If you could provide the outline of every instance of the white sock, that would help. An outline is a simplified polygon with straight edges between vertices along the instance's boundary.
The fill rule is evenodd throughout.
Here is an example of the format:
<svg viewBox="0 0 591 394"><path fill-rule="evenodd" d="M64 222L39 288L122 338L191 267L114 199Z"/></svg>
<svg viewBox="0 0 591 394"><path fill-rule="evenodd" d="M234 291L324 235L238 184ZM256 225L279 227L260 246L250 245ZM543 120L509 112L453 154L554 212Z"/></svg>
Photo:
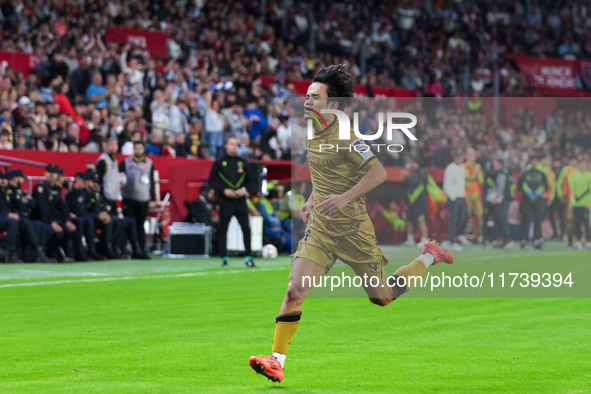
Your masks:
<svg viewBox="0 0 591 394"><path fill-rule="evenodd" d="M286 355L284 354L274 352L273 351L272 356L278 360L282 367L283 368L284 368L284 364L286 359Z"/></svg>
<svg viewBox="0 0 591 394"><path fill-rule="evenodd" d="M421 241L419 242L423 243L427 241L427 237L423 237L425 236L421 237Z"/></svg>
<svg viewBox="0 0 591 394"><path fill-rule="evenodd" d="M417 259L423 261L426 267L427 268L434 263L434 256L430 253L423 253L425 254L421 254Z"/></svg>
<svg viewBox="0 0 591 394"><path fill-rule="evenodd" d="M414 242L414 235L409 235L411 234L407 235L407 242Z"/></svg>

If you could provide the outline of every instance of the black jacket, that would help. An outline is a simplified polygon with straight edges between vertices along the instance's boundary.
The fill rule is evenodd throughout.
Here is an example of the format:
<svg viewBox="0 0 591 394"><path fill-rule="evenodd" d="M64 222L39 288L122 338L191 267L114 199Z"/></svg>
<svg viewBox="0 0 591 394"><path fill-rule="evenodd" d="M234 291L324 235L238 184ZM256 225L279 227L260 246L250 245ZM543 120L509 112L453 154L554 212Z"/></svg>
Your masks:
<svg viewBox="0 0 591 394"><path fill-rule="evenodd" d="M213 165L209 176L208 185L213 188L218 196L224 196L223 192L227 187L233 190L237 190L243 187L249 188L252 182L252 175L247 164L246 160L237 156L226 155L221 158L216 160Z"/></svg>
<svg viewBox="0 0 591 394"><path fill-rule="evenodd" d="M70 220L70 216L64 199L61 194L61 187L56 185L52 187L48 185L45 181L41 181L33 190L33 197L36 201L36 205L31 217L36 220L40 220L46 223L50 223L54 221L61 221L65 222Z"/></svg>

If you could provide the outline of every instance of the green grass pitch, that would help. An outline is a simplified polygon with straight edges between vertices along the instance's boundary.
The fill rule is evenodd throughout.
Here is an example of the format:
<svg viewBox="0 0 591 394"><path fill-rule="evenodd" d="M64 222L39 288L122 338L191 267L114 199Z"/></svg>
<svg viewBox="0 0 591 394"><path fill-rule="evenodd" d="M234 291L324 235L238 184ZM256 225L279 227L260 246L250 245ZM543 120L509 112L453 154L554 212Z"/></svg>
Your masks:
<svg viewBox="0 0 591 394"><path fill-rule="evenodd" d="M250 355L269 354L276 316L285 291L289 273L289 257L270 260L257 259L261 268L247 269L240 258L231 259L229 270L218 269L218 259L156 259L147 262L129 261L51 265L30 264L0 265L0 393L429 393L591 393L591 301L587 298L402 298L383 308L371 304L367 299L311 298L304 303L302 319L288 355L284 382L276 385L251 371L247 362ZM460 272L469 267L551 267L573 260L591 267L591 252L566 250L564 244L554 244L543 252L495 251L472 247L456 255L456 263L445 270ZM419 252L414 247L384 247L392 267L409 263Z"/></svg>

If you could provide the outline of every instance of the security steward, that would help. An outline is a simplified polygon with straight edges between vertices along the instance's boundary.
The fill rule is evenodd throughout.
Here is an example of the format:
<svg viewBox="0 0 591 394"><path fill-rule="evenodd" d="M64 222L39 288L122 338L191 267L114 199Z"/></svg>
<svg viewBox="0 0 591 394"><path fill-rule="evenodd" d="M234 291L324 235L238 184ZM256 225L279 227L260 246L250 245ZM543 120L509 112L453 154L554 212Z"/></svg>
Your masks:
<svg viewBox="0 0 591 394"><path fill-rule="evenodd" d="M521 174L518 189L522 191L522 198L521 207L523 218L521 225L521 249L526 246L529 236L530 223L534 222L534 249L542 249L543 242L541 225L544 218L547 201L543 196L548 189L548 183L547 176L537 168L539 161L539 155L533 154L530 159L530 163L525 171Z"/></svg>
<svg viewBox="0 0 591 394"><path fill-rule="evenodd" d="M87 209L91 214L98 215L98 219L104 223L106 219L106 215L110 216L110 221L113 225L112 237L108 237L105 241L107 245L111 245L113 251L117 256L121 257L121 253L117 249L124 251L126 248L126 241L129 240L131 244L133 252L132 259L151 259L139 245L135 223L133 219L129 217L119 218L108 211L108 206L104 204L103 196L99 192L99 178L98 174L86 171L86 189L89 196L89 202L87 205ZM97 223L96 217L94 222Z"/></svg>
<svg viewBox="0 0 591 394"><path fill-rule="evenodd" d="M107 141L106 150L98 159L96 166L96 171L98 175L99 179L100 192L103 197L103 203L109 213L116 215L117 213L117 199L119 198L121 178L119 170L119 166L116 154L118 151L118 142L117 138L112 138Z"/></svg>
<svg viewBox="0 0 591 394"><path fill-rule="evenodd" d="M123 199L122 203L123 215L134 219L140 248L145 252L146 240L144 225L150 209L156 207L155 198L154 165L152 160L145 155L145 147L143 142L137 141L134 144L134 156L126 158L119 166L119 171L125 173L127 180L121 192Z"/></svg>
<svg viewBox="0 0 591 394"><path fill-rule="evenodd" d="M16 246L17 236L19 225L18 220L19 218L17 214L11 212L9 206L6 193L8 184L7 183L7 177L5 172L0 173L0 232L6 231L6 235L3 240L7 248L1 250L2 259L7 262L20 263L24 262L18 257Z"/></svg>
<svg viewBox="0 0 591 394"><path fill-rule="evenodd" d="M86 174L81 172L75 173L75 179L72 188L65 198L66 204L74 222L75 222L78 229L82 228L83 234L86 240L87 248L89 257L95 260L105 260L108 258L98 253L94 242L95 232L95 222L92 216L87 210L88 193L85 186Z"/></svg>
<svg viewBox="0 0 591 394"><path fill-rule="evenodd" d="M65 202L61 194L61 185L57 183L59 169L57 165L51 163L46 166L45 180L39 183L33 190L33 197L36 201L36 205L32 213L33 220L39 220L51 226L54 233L50 244L63 247L66 251L69 241L74 240L76 260L81 261L89 261L86 251L82 244L82 235L71 220L70 215ZM61 262L73 261L73 260L59 253L56 248L52 248L57 260ZM57 241L51 244L52 239Z"/></svg>
<svg viewBox="0 0 591 394"><path fill-rule="evenodd" d="M212 167L208 182L209 186L213 187L218 197L219 205L219 221L218 244L219 253L222 259L222 267L228 267L227 246L227 230L232 216L236 217L242 229L246 255L245 260L245 264L249 267L257 267L252 258L251 243L251 233L250 229L247 202L247 192L246 185L249 185L253 178L249 171L244 159L237 156L238 144L236 137L231 137L226 140L225 146L226 154L215 161Z"/></svg>
<svg viewBox="0 0 591 394"><path fill-rule="evenodd" d="M45 248L44 238L46 234L46 230L42 227L36 228L35 224L29 218L29 200L26 195L22 190L22 182L26 177L21 169L13 169L7 175L8 185L6 189L6 198L10 212L18 216L18 228L23 241L22 245L29 245L36 254L32 261L43 263L55 263L56 259L49 259L45 254L44 246ZM22 251L24 256L24 249Z"/></svg>

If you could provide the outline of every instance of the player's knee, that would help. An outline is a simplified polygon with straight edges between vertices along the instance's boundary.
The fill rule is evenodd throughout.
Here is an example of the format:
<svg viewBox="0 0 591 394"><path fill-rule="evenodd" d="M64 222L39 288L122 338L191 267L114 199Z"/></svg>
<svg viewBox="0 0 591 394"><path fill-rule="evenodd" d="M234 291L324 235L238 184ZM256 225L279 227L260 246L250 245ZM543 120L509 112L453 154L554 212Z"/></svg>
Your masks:
<svg viewBox="0 0 591 394"><path fill-rule="evenodd" d="M386 306L394 299L392 298L372 298L368 299L374 304L380 306Z"/></svg>

